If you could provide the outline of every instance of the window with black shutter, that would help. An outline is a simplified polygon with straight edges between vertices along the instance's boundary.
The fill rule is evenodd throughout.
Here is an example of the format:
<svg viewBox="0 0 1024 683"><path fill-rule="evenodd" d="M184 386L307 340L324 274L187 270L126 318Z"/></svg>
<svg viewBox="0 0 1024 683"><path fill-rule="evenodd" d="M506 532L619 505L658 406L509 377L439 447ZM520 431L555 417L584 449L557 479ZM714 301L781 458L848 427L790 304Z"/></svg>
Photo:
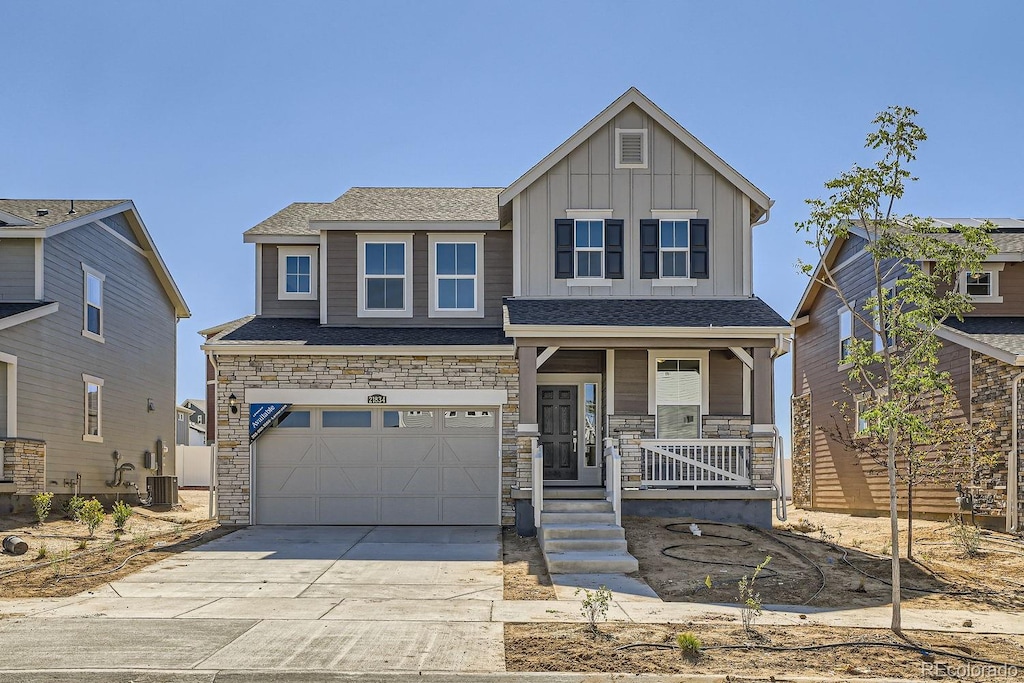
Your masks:
<svg viewBox="0 0 1024 683"><path fill-rule="evenodd" d="M555 279L624 279L624 221L620 219L555 219Z"/></svg>
<svg viewBox="0 0 1024 683"><path fill-rule="evenodd" d="M640 223L640 279L709 279L709 221L705 219L642 219Z"/></svg>

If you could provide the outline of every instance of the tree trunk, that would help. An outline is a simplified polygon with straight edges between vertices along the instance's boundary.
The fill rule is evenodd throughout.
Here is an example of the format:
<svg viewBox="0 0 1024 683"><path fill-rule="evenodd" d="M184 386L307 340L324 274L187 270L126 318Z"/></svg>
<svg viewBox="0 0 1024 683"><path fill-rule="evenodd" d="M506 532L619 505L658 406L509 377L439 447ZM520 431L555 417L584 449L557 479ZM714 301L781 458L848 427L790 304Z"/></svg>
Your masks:
<svg viewBox="0 0 1024 683"><path fill-rule="evenodd" d="M890 500L891 556L892 562L891 573L892 595L892 614L891 629L897 633L901 633L901 598L900 575L900 551L897 502L897 486L895 452L895 432L891 429L888 436L888 460L887 465Z"/></svg>
<svg viewBox="0 0 1024 683"><path fill-rule="evenodd" d="M912 528L913 520L913 484L909 482L907 484L907 519L908 523L907 540L907 556L909 560L913 560L912 542L913 538Z"/></svg>

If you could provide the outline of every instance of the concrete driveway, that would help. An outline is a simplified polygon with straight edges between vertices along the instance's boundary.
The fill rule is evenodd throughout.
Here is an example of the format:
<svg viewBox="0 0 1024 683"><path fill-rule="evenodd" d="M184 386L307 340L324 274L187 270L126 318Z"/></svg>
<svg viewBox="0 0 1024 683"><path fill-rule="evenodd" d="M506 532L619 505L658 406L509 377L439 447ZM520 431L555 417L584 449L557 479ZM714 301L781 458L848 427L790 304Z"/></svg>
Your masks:
<svg viewBox="0 0 1024 683"><path fill-rule="evenodd" d="M53 668L136 667L140 668L377 671L503 671L504 660L502 623L491 621L492 602L502 598L500 530L496 527L250 527L150 566L95 593L66 603L26 603L25 614L35 618L0 623L0 636L7 654L3 668L28 669L55 662L54 652L69 664Z"/></svg>

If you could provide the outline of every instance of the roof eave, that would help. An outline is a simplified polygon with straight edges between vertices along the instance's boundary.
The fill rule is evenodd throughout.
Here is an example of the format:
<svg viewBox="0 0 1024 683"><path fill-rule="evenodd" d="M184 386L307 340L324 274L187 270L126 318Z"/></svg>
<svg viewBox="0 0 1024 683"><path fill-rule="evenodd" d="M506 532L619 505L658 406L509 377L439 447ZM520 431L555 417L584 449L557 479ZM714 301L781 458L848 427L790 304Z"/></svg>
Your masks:
<svg viewBox="0 0 1024 683"><path fill-rule="evenodd" d="M313 345L302 342L264 342L253 343L226 341L213 341L202 345L201 350L226 355L418 355L438 355L442 356L477 355L495 355L506 356L515 354L514 344L475 345Z"/></svg>
<svg viewBox="0 0 1024 683"><path fill-rule="evenodd" d="M1019 355L976 339L969 335L946 325L942 325L935 329L935 334L939 337L1013 366L1024 366L1024 356Z"/></svg>
<svg viewBox="0 0 1024 683"><path fill-rule="evenodd" d="M23 312L8 316L4 318L0 318L0 330L6 329L59 311L59 305L56 301Z"/></svg>
<svg viewBox="0 0 1024 683"><path fill-rule="evenodd" d="M791 326L712 326L690 327L621 325L612 326L596 325L556 325L514 324L506 321L503 330L511 337L593 337L626 338L634 337L691 339L696 338L772 338L782 335L792 335L795 329Z"/></svg>

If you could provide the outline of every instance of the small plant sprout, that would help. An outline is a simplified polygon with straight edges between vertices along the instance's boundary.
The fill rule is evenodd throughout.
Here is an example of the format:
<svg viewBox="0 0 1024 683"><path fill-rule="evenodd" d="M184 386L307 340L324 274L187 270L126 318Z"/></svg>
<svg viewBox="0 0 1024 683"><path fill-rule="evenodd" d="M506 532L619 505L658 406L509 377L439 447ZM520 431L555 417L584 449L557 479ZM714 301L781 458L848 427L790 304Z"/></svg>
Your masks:
<svg viewBox="0 0 1024 683"><path fill-rule="evenodd" d="M36 558L34 558L38 560L43 559L48 556L48 551L47 547L45 543L40 545L37 551Z"/></svg>
<svg viewBox="0 0 1024 683"><path fill-rule="evenodd" d="M38 524L42 525L50 514L52 506L53 492L43 492L33 495L32 502L34 511Z"/></svg>
<svg viewBox="0 0 1024 683"><path fill-rule="evenodd" d="M741 618L744 629L749 635L752 631L755 620L762 614L762 604L760 594L756 592L754 585L757 577L770 561L772 556L766 556L765 560L756 567L749 579L745 574L738 583L741 614Z"/></svg>
<svg viewBox="0 0 1024 683"><path fill-rule="evenodd" d="M77 546L78 551L79 550L86 550L88 546L88 541L87 539L84 539L80 540Z"/></svg>
<svg viewBox="0 0 1024 683"><path fill-rule="evenodd" d="M134 512L132 508L124 502L119 500L112 506L112 517L116 535L118 535L125 530L127 522Z"/></svg>
<svg viewBox="0 0 1024 683"><path fill-rule="evenodd" d="M598 634L597 623L599 617L602 621L607 618L607 614L612 596L611 592L605 585L601 585L597 590L591 591L585 588L578 588L575 593L577 596L581 591L584 595L581 605L581 614L587 619L589 627L594 634Z"/></svg>
<svg viewBox="0 0 1024 683"><path fill-rule="evenodd" d="M93 537L96 531L102 523L105 516L102 505L97 499L94 498L83 503L79 516L79 521L86 526L90 537Z"/></svg>
<svg viewBox="0 0 1024 683"><path fill-rule="evenodd" d="M699 638L691 632L685 632L677 634L676 641L682 657L691 661L699 659L701 655L702 644Z"/></svg>
<svg viewBox="0 0 1024 683"><path fill-rule="evenodd" d="M70 551L65 549L60 552L52 559L50 563L53 569L53 577L55 580L59 580L67 575L67 564L70 557Z"/></svg>

